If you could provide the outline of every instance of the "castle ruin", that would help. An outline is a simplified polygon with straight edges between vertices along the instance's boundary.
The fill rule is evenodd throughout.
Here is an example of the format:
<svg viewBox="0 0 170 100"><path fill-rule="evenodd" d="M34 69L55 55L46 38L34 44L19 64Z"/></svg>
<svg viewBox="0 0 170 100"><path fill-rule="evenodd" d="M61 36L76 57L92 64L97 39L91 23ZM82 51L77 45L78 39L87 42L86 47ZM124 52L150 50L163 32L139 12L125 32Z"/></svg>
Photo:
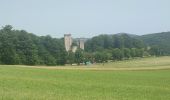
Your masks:
<svg viewBox="0 0 170 100"><path fill-rule="evenodd" d="M77 45L73 45L73 40L71 36L71 34L65 34L64 37L65 48L67 52L71 50L73 52L74 52L79 48L83 50L84 50L84 47L85 39L81 38L78 38L74 40L77 42Z"/></svg>
<svg viewBox="0 0 170 100"><path fill-rule="evenodd" d="M65 48L67 52L70 50L71 50L72 44L72 39L71 34L65 34L64 37Z"/></svg>
<svg viewBox="0 0 170 100"><path fill-rule="evenodd" d="M83 51L84 49L84 44L85 40L83 38L79 38L78 42L79 44L79 49L80 47Z"/></svg>

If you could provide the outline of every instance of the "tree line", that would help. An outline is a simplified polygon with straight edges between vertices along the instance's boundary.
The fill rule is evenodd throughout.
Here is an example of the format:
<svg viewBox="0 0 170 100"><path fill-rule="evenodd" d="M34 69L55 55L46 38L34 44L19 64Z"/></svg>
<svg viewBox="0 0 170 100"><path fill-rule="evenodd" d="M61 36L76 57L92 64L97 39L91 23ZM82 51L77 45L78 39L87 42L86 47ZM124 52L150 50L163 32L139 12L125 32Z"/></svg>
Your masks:
<svg viewBox="0 0 170 100"><path fill-rule="evenodd" d="M87 40L85 43L85 50L81 50L80 47L74 54L72 51L66 52L64 44L64 39L62 38L53 38L49 35L45 36L37 36L31 33L29 33L24 30L17 30L13 29L11 25L7 25L1 29L0 30L0 64L12 64L33 65L61 65L77 63L78 64L85 63L83 64L94 63L102 63L106 62L110 60L114 61L119 60L129 59L137 57L142 57L150 55L155 55L156 52L160 53L159 48L153 47L155 48L149 48L148 50L148 46L143 43L143 41L127 34L121 33L123 34L109 35L99 35Z"/></svg>
<svg viewBox="0 0 170 100"><path fill-rule="evenodd" d="M139 37L139 39L141 39L148 47L149 45L150 50L150 54L152 55L159 56L166 56L168 55L169 57L170 53L170 44L169 46L170 40L170 32L160 32L162 33L157 33L144 35Z"/></svg>
<svg viewBox="0 0 170 100"><path fill-rule="evenodd" d="M66 61L66 56L67 54L64 47L64 43L63 39L59 39L53 38L49 36L37 36L31 33L29 33L24 30L13 30L12 27L13 26L7 25L1 29L0 32L0 64L15 64L34 65L64 65Z"/></svg>
<svg viewBox="0 0 170 100"><path fill-rule="evenodd" d="M85 49L84 51L79 49L74 53L70 51L68 57L70 59L67 59L68 63L72 64L73 63L79 63L79 64L84 62L86 64L87 62L96 63L102 63L110 61L108 60L114 61L128 59L139 57L149 56L149 53L146 47L142 41L137 39L133 38L130 36L126 34L118 34L114 35L100 35L92 38L86 41L85 45ZM79 56L75 56L78 55L79 53Z"/></svg>

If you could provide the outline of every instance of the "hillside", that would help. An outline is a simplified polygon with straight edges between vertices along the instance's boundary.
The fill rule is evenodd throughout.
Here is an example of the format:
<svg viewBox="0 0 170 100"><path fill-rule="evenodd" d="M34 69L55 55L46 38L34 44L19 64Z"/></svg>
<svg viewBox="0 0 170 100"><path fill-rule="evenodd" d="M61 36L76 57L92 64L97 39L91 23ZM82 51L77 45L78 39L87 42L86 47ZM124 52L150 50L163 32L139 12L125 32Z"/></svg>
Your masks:
<svg viewBox="0 0 170 100"><path fill-rule="evenodd" d="M87 41L86 45L85 46L87 47L85 47L87 51L98 51L103 49L116 48L145 48L146 46L150 47L149 53L152 55L170 55L170 32L163 32L161 33L157 33L142 35L142 36L126 33L120 33L113 35L101 35L94 37Z"/></svg>
<svg viewBox="0 0 170 100"><path fill-rule="evenodd" d="M144 46L143 42L139 39L135 38L138 36L136 35L135 35L124 33L119 33L117 34L109 35L105 34L97 36L94 37L88 40L85 45L85 50L88 51L100 51L104 49L122 48L144 48Z"/></svg>
<svg viewBox="0 0 170 100"><path fill-rule="evenodd" d="M165 55L170 54L170 43L169 45L170 41L170 32L163 32L161 33L157 33L151 34L143 35L139 37L146 45L159 49L159 51L163 53Z"/></svg>

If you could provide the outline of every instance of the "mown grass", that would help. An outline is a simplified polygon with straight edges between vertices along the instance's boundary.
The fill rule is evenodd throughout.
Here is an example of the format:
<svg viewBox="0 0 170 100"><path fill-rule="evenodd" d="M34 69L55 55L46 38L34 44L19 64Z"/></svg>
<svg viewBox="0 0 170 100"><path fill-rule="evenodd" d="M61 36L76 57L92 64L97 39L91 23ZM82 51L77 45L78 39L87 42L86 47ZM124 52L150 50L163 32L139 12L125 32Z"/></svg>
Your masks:
<svg viewBox="0 0 170 100"><path fill-rule="evenodd" d="M111 71L99 70L101 71L93 70L73 70L45 69L24 67L10 66L0 66L0 100L170 100L170 69L165 70L152 70L130 71L126 70L120 71ZM168 58L170 63L170 57L164 57L160 58L148 58L128 61L122 62L118 62L110 64L105 64L105 66L114 67L113 65L117 63L122 63L126 67L127 67L125 63L129 63L133 67L138 67L149 66L148 63L143 64L136 66L136 63L145 62L150 62L152 67L152 61L156 60L158 65L164 65L168 66Z"/></svg>

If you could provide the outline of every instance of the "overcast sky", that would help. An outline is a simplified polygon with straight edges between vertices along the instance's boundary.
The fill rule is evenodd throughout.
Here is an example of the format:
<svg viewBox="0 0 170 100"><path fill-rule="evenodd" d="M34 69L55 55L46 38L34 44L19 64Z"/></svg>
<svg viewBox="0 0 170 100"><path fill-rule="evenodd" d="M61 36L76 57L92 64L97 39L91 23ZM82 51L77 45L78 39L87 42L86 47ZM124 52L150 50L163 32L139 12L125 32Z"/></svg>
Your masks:
<svg viewBox="0 0 170 100"><path fill-rule="evenodd" d="M12 25L16 29L23 29L29 32L33 33L37 35L50 35L54 37L63 37L63 35L67 33L71 33L75 37L90 37L101 34L113 34L123 32L134 34L139 34L137 35L166 31L170 31L170 0L0 0L0 25L1 27L8 24Z"/></svg>

